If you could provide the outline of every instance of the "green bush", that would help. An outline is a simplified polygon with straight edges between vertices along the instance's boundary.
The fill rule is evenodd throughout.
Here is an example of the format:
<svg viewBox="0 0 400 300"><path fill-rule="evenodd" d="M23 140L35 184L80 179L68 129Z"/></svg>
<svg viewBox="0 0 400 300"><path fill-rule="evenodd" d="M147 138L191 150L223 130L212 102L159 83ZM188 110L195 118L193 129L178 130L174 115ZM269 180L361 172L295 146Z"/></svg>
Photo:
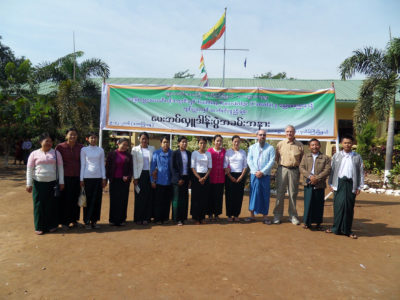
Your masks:
<svg viewBox="0 0 400 300"><path fill-rule="evenodd" d="M367 160L369 157L371 146L373 146L373 140L376 136L376 127L378 127L374 124L369 122L364 127L360 133L358 134L357 139L358 143L357 144L357 152L362 156L363 160Z"/></svg>

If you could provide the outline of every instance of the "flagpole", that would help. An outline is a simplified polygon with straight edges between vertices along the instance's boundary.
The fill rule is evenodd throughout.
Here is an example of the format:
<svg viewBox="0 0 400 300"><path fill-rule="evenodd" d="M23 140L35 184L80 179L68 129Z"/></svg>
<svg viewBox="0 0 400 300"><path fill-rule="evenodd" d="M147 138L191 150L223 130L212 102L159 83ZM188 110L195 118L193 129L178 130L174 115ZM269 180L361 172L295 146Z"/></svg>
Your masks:
<svg viewBox="0 0 400 300"><path fill-rule="evenodd" d="M224 39L223 56L223 76L222 87L225 87L225 64L226 48L226 33L227 29L225 28L227 28L226 23L227 18L226 14L227 10L227 6L225 9L225 26Z"/></svg>

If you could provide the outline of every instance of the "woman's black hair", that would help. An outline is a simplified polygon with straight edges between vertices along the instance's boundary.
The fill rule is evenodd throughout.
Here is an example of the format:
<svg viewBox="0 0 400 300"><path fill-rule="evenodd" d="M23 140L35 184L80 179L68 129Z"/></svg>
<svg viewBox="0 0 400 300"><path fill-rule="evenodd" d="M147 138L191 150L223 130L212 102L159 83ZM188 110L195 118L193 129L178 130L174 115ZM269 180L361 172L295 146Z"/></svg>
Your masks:
<svg viewBox="0 0 400 300"><path fill-rule="evenodd" d="M53 142L53 138L49 133L46 132L42 133L39 137L39 143L40 143L44 140L48 138L50 138Z"/></svg>
<svg viewBox="0 0 400 300"><path fill-rule="evenodd" d="M188 139L184 136L180 136L179 138L178 136L178 143L179 143L183 140L185 139L186 140Z"/></svg>
<svg viewBox="0 0 400 300"><path fill-rule="evenodd" d="M219 137L219 138L223 139L222 136L218 134L219 135L215 135L213 138L213 142L214 141Z"/></svg>
<svg viewBox="0 0 400 300"><path fill-rule="evenodd" d="M236 135L235 134L232 138L232 141L234 141L234 139L238 138L240 141L240 136Z"/></svg>
<svg viewBox="0 0 400 300"><path fill-rule="evenodd" d="M117 143L118 145L124 142L127 142L129 145L129 139L125 138L121 138L117 140Z"/></svg>
<svg viewBox="0 0 400 300"><path fill-rule="evenodd" d="M72 127L70 128L68 128L65 132L66 136L70 131L75 131L78 135L78 130L76 128Z"/></svg>
<svg viewBox="0 0 400 300"><path fill-rule="evenodd" d="M147 139L151 139L149 138L149 134L146 132L141 132L139 135L139 140L143 135L146 136Z"/></svg>
<svg viewBox="0 0 400 300"><path fill-rule="evenodd" d="M202 137L198 137L198 143L201 141L205 141L207 144L207 139L206 138L201 136Z"/></svg>
<svg viewBox="0 0 400 300"><path fill-rule="evenodd" d="M309 146L312 142L317 141L315 142L319 142L318 143L321 147L321 144L319 140L315 138L312 138L308 143Z"/></svg>
<svg viewBox="0 0 400 300"><path fill-rule="evenodd" d="M160 138L160 142L162 142L165 138L169 143L169 136L165 135L164 135Z"/></svg>
<svg viewBox="0 0 400 300"><path fill-rule="evenodd" d="M92 136L98 137L98 134L94 132L90 132L85 136L88 138Z"/></svg>

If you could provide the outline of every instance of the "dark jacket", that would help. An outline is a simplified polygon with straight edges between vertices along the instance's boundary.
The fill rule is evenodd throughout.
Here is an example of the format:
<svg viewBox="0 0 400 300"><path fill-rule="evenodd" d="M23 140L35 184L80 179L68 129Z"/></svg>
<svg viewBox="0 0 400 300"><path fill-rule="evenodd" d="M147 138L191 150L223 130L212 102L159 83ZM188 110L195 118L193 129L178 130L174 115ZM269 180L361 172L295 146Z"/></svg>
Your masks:
<svg viewBox="0 0 400 300"><path fill-rule="evenodd" d="M326 180L330 174L331 170L331 161L329 157L324 154L320 153L316 159L314 169L314 176L318 179L318 183L315 186L315 188L320 189L326 187ZM309 153L304 155L300 164L299 168L303 178L303 184L307 186L307 179L311 174L313 163L313 158L311 153Z"/></svg>
<svg viewBox="0 0 400 300"><path fill-rule="evenodd" d="M118 150L114 150L107 155L106 164L106 176L108 180L112 181L112 180L114 176L116 165L116 151ZM123 176L127 176L128 178L128 182L130 182L132 178L133 172L133 168L132 155L127 151L122 153L126 154L125 155L125 159L123 167Z"/></svg>
<svg viewBox="0 0 400 300"><path fill-rule="evenodd" d="M170 167L172 175L171 180L172 184L177 184L180 179L181 181L183 174L182 176L183 168L181 152L180 150L174 150L172 154L172 158L170 162ZM186 150L187 155L188 159L188 165L187 167L188 173L187 175L191 176L191 152Z"/></svg>

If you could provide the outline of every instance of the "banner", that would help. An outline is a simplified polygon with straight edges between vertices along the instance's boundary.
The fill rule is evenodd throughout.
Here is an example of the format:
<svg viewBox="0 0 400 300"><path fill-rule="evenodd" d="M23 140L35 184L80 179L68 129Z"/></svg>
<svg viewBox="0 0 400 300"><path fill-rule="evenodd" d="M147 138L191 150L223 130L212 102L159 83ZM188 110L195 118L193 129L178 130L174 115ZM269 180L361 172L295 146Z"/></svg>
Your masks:
<svg viewBox="0 0 400 300"><path fill-rule="evenodd" d="M307 139L314 137L324 140L335 140L337 135L335 115L335 93L333 88L313 91L254 88L216 88L210 87L204 88L188 86L120 85L106 84L102 90L101 128L109 130L132 131L144 131L157 133L195 135L211 135L220 134L224 136L232 136L236 134L242 137L254 137L257 130L266 129L268 138L282 138L285 134L285 127L289 124L296 128L296 137Z"/></svg>

